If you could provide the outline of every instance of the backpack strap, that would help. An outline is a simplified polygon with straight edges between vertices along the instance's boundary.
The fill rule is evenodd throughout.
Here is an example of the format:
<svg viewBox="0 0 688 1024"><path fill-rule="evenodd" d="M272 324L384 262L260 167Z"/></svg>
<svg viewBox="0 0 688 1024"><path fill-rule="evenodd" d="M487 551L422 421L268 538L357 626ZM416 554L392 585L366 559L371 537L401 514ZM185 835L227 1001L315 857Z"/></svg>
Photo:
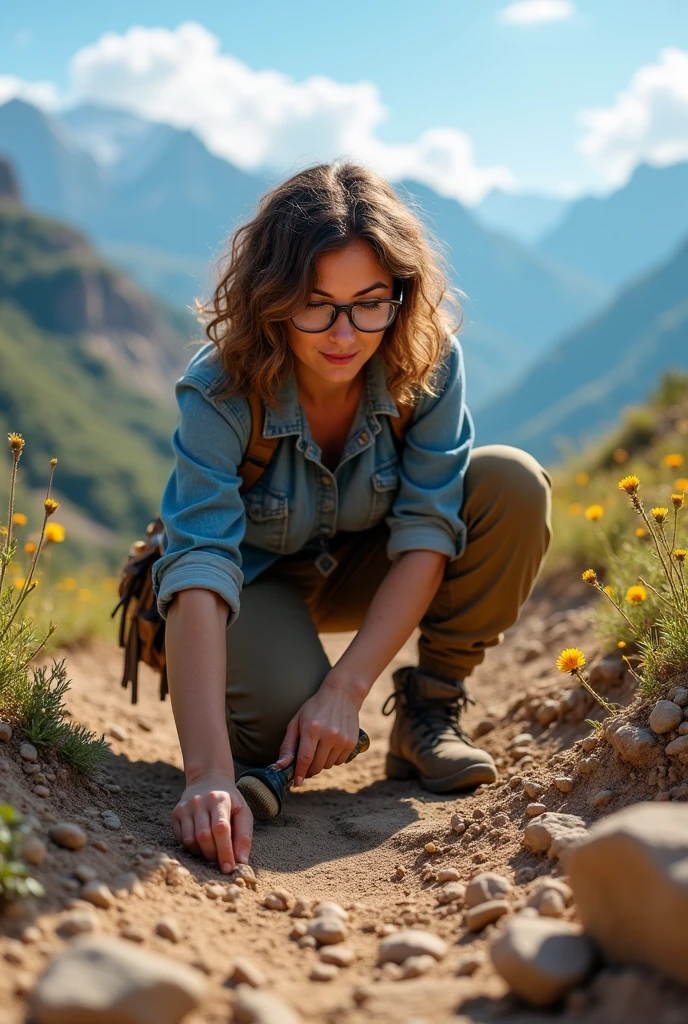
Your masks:
<svg viewBox="0 0 688 1024"><path fill-rule="evenodd" d="M257 394L251 393L248 397L251 414L251 431L249 441L244 458L237 471L242 481L240 493L247 491L257 483L267 468L279 444L280 437L265 438L262 434L264 419L264 410L262 401ZM390 417L390 422L398 448L402 444L414 411L414 405L399 405L399 417Z"/></svg>

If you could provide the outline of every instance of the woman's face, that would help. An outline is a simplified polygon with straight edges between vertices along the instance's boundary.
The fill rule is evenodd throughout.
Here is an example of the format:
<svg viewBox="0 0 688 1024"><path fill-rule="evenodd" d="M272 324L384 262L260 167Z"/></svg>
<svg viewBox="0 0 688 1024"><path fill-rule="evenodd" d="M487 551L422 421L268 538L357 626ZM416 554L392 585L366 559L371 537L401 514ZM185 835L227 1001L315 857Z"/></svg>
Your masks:
<svg viewBox="0 0 688 1024"><path fill-rule="evenodd" d="M333 324L323 332L311 333L300 330L287 320L288 342L297 362L297 370L305 371L311 384L317 379L328 384L346 384L354 379L379 346L386 330L373 333L356 330L345 313L341 312ZM393 297L393 276L383 269L373 246L358 238L337 251L323 254L317 258L315 284L309 303L331 302L339 305Z"/></svg>

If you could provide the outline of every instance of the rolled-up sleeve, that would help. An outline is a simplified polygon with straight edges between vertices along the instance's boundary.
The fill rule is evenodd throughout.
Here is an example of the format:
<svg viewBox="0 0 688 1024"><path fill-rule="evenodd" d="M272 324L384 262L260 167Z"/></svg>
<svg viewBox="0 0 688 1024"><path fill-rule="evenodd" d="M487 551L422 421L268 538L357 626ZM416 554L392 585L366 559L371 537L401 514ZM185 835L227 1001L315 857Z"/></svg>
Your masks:
<svg viewBox="0 0 688 1024"><path fill-rule="evenodd" d="M153 586L159 612L164 619L173 595L183 589L198 588L213 590L226 601L230 609L229 622L233 622L239 611L239 596L243 581L240 546L245 530L244 505L239 493L240 479L237 472L243 453L239 423L235 428L193 382L181 379L175 387L181 418L172 437L175 464L164 490L160 510L166 537L165 553L153 564Z"/></svg>
<svg viewBox="0 0 688 1024"><path fill-rule="evenodd" d="M465 403L465 384L462 352L458 340L452 335L448 350L437 377L436 396L423 396L415 409L411 425L406 433L400 468L400 486L390 515L387 519L390 530L387 552L391 559L406 551L425 549L436 551L453 560L463 555L466 544L466 527L460 516L463 501L465 473L474 439L473 423Z"/></svg>

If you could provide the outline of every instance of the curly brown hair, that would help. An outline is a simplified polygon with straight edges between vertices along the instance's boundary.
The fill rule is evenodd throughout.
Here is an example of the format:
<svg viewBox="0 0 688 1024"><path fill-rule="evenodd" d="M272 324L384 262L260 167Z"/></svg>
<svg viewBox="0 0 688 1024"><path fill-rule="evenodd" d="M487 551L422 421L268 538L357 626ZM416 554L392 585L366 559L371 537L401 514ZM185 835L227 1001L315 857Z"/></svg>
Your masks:
<svg viewBox="0 0 688 1024"><path fill-rule="evenodd" d="M216 346L233 385L226 394L258 393L265 402L274 403L294 361L287 339L286 322L307 303L315 282L316 257L341 248L354 239L364 239L374 248L383 267L403 286L403 304L379 347L386 366L389 389L397 401L408 404L421 392L433 394L433 372L443 356L449 333L461 327L461 310L457 296L464 294L450 287L439 244L434 240L408 202L404 202L384 179L370 169L347 162L311 166L273 188L261 197L256 215L233 233L213 297L201 310L207 336ZM449 307L457 313L455 326L450 326Z"/></svg>

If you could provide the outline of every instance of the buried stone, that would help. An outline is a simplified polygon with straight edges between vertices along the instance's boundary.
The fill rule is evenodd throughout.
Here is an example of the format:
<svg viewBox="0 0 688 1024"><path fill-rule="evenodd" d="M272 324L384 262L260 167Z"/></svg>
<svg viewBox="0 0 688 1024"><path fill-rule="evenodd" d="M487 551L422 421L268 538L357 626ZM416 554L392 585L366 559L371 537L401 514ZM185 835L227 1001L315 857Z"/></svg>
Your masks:
<svg viewBox="0 0 688 1024"><path fill-rule="evenodd" d="M653 967L683 983L688 983L688 959L686 955L688 928L688 807L674 802L670 807L653 802L633 805L596 823L583 841L568 852L567 869L578 915L586 931L598 944L609 959L617 963L635 962Z"/></svg>

